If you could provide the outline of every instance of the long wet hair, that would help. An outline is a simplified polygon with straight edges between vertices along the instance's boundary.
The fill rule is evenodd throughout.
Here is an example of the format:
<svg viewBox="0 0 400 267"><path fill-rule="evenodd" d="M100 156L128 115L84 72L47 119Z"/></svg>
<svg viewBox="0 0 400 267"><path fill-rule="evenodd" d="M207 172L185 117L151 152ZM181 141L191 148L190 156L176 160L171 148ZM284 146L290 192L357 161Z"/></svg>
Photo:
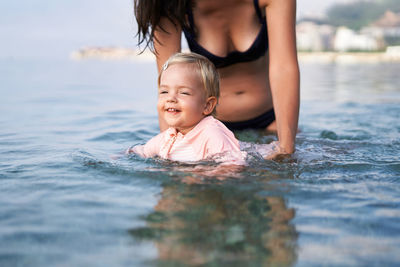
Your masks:
<svg viewBox="0 0 400 267"><path fill-rule="evenodd" d="M145 44L144 50L147 48L154 52L154 41L158 41L154 34L157 29L168 33L160 24L161 17L165 17L177 27L188 28L189 26L186 18L186 14L189 9L192 8L192 0L134 0L134 10L136 19L138 26L137 36L138 38L138 45Z"/></svg>

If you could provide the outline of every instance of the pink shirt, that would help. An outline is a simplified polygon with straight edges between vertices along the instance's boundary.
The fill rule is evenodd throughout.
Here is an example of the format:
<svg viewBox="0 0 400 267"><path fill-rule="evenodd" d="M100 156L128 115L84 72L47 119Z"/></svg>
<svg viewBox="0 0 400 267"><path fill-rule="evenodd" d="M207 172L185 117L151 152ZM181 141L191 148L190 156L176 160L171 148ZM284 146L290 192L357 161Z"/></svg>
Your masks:
<svg viewBox="0 0 400 267"><path fill-rule="evenodd" d="M228 152L228 157L223 157L223 161L228 161L234 164L244 165L244 157L240 150L239 143L232 132L222 123L211 116L207 116L198 123L194 128L184 135L179 132L174 128L170 128L149 140L145 145L140 145L133 148L133 152L143 157L161 156L161 158L179 161L197 161L202 160L223 152Z"/></svg>

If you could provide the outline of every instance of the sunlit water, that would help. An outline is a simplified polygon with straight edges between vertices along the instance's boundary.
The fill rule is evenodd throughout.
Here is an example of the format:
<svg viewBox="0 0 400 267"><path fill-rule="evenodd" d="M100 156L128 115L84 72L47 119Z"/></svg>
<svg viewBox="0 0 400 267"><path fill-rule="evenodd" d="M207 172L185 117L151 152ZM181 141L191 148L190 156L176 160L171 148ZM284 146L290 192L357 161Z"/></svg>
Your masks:
<svg viewBox="0 0 400 267"><path fill-rule="evenodd" d="M279 162L261 160L255 156L248 159L249 165L242 170L230 170L217 174L212 172L217 166L211 162L184 164L120 155L131 144L143 143L159 131L155 111L155 67L153 63L53 60L23 60L4 58L0 63L1 102L0 111L0 266L121 266L208 265L256 266L265 265L294 266L348 265L353 266L394 266L400 264L400 157L400 89L398 85L398 64L344 65L302 64L302 101L297 150L293 157ZM264 135L255 131L236 132L241 140L248 143L268 143L276 139L273 135Z"/></svg>

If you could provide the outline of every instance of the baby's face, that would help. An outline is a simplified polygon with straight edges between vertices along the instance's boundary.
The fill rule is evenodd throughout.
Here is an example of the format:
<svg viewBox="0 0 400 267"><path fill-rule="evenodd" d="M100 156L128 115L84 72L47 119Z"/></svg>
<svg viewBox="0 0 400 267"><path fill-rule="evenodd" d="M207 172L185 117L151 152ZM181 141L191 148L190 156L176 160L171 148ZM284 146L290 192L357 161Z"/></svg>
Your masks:
<svg viewBox="0 0 400 267"><path fill-rule="evenodd" d="M196 70L193 64L177 63L172 65L171 65L162 73L160 81L158 96L158 102L157 107L159 116L165 120L169 127L173 127L183 134L185 134L190 130L207 115L205 112L207 101L203 84L199 74Z"/></svg>

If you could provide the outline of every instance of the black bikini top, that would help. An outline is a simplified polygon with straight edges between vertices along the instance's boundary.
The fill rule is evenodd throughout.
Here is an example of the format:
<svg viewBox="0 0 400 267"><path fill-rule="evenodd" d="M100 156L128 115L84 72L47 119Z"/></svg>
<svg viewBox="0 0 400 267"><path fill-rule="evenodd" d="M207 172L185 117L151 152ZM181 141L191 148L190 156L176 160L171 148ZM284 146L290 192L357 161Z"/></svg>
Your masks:
<svg viewBox="0 0 400 267"><path fill-rule="evenodd" d="M258 4L258 0L253 0L255 9L261 25L261 28L255 40L251 46L245 52L235 51L230 52L224 57L216 56L208 51L199 44L197 42L195 38L194 22L192 10L190 8L187 13L189 21L190 29L183 29L184 34L187 40L187 42L191 51L197 53L206 57L218 68L222 68L236 63L252 61L257 59L265 54L268 49L268 42L267 27L265 17L263 17L260 9Z"/></svg>

